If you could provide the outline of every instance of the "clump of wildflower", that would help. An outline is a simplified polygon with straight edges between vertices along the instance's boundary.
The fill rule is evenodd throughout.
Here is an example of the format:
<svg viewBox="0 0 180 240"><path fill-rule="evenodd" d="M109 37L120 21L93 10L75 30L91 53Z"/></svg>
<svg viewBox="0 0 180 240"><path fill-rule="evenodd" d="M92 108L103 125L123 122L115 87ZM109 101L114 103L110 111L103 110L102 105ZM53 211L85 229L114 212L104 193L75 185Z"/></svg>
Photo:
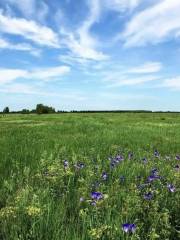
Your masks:
<svg viewBox="0 0 180 240"><path fill-rule="evenodd" d="M148 178L148 182L151 182L157 179L160 179L160 177L158 173L158 170L155 168L151 170L151 174Z"/></svg>
<svg viewBox="0 0 180 240"><path fill-rule="evenodd" d="M128 158L129 160L132 159L134 154L131 152L128 153Z"/></svg>
<svg viewBox="0 0 180 240"><path fill-rule="evenodd" d="M91 201L90 204L92 206L96 206L96 201Z"/></svg>
<svg viewBox="0 0 180 240"><path fill-rule="evenodd" d="M176 190L175 186L171 184L168 184L167 187L170 192L175 192Z"/></svg>
<svg viewBox="0 0 180 240"><path fill-rule="evenodd" d="M85 167L85 164L83 163L78 163L74 165L76 169L79 169L77 170L82 169Z"/></svg>
<svg viewBox="0 0 180 240"><path fill-rule="evenodd" d="M120 155L115 156L117 157L111 158L113 157L109 158L110 162L110 166L113 168L118 164L124 160L124 157L123 156L119 154Z"/></svg>
<svg viewBox="0 0 180 240"><path fill-rule="evenodd" d="M175 159L178 160L180 160L180 155L176 155Z"/></svg>
<svg viewBox="0 0 180 240"><path fill-rule="evenodd" d="M117 155L115 158L116 163L118 163L124 160L124 157L121 155Z"/></svg>
<svg viewBox="0 0 180 240"><path fill-rule="evenodd" d="M0 213L0 219L9 218L16 218L17 208L15 207L3 207L5 208L1 208Z"/></svg>
<svg viewBox="0 0 180 240"><path fill-rule="evenodd" d="M67 160L64 160L63 164L65 169L67 169L69 166L69 164Z"/></svg>
<svg viewBox="0 0 180 240"><path fill-rule="evenodd" d="M105 182L107 180L108 176L109 175L105 172L103 172L102 174L102 178Z"/></svg>
<svg viewBox="0 0 180 240"><path fill-rule="evenodd" d="M180 168L180 166L179 165L175 165L174 169L175 167L175 171L176 169L178 171Z"/></svg>
<svg viewBox="0 0 180 240"><path fill-rule="evenodd" d="M93 192L92 191L91 196L92 199L97 201L103 199L103 194L99 192Z"/></svg>
<svg viewBox="0 0 180 240"><path fill-rule="evenodd" d="M26 209L28 215L34 217L40 216L42 211L41 212L41 208L33 206L28 206Z"/></svg>
<svg viewBox="0 0 180 240"><path fill-rule="evenodd" d="M151 200L153 198L153 194L151 192L147 192L149 193L144 194L144 199L147 200Z"/></svg>
<svg viewBox="0 0 180 240"><path fill-rule="evenodd" d="M80 197L80 202L84 202L85 198L84 200L84 197Z"/></svg>
<svg viewBox="0 0 180 240"><path fill-rule="evenodd" d="M122 230L126 233L134 233L136 229L136 225L135 224L125 223L126 224L122 224Z"/></svg>
<svg viewBox="0 0 180 240"><path fill-rule="evenodd" d="M145 156L142 160L144 164L147 164L148 161L146 157Z"/></svg>
<svg viewBox="0 0 180 240"><path fill-rule="evenodd" d="M157 176L158 175L158 171L157 168L153 168L151 171L151 175L152 174Z"/></svg>
<svg viewBox="0 0 180 240"><path fill-rule="evenodd" d="M154 153L154 155L157 159L160 155L159 153L158 150L155 150Z"/></svg>

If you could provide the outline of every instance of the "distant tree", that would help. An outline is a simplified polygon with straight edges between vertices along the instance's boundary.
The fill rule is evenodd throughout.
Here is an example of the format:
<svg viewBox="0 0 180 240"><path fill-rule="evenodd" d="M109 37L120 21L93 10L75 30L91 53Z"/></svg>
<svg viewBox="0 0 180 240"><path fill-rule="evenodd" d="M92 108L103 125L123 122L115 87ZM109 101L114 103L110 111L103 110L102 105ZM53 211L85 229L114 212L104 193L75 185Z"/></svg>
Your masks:
<svg viewBox="0 0 180 240"><path fill-rule="evenodd" d="M9 107L5 107L3 111L3 113L8 114L10 112Z"/></svg>
<svg viewBox="0 0 180 240"><path fill-rule="evenodd" d="M37 104L36 109L36 113L38 114L42 114L55 113L56 112L54 108L47 106L46 106L42 104Z"/></svg>
<svg viewBox="0 0 180 240"><path fill-rule="evenodd" d="M31 112L27 109L22 109L21 113L24 114L29 114Z"/></svg>

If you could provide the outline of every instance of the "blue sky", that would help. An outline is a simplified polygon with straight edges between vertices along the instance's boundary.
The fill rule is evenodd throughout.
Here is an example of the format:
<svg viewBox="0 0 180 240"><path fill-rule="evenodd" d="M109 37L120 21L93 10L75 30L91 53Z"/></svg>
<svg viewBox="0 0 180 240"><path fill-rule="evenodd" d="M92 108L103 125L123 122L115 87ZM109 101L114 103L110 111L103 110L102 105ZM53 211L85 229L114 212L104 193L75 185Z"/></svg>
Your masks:
<svg viewBox="0 0 180 240"><path fill-rule="evenodd" d="M42 103L54 106L57 109L76 110L133 109L166 110L180 111L180 0L52 0L0 0L0 110L9 105L11 110L18 110L24 108L34 108L37 103Z"/></svg>

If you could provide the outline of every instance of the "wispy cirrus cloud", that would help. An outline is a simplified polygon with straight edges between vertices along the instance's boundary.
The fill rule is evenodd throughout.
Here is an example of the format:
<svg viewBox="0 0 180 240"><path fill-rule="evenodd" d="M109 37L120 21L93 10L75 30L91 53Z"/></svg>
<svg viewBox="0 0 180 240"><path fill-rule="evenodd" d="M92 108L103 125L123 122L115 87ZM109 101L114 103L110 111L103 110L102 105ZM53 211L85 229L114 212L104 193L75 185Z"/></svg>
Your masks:
<svg viewBox="0 0 180 240"><path fill-rule="evenodd" d="M9 41L3 38L0 38L0 50L7 49L7 50L20 51L28 52L34 56L38 56L38 58L41 54L41 50L38 49L33 47L29 44L25 43L20 43L16 44L12 43Z"/></svg>
<svg viewBox="0 0 180 240"><path fill-rule="evenodd" d="M89 9L89 13L87 17L78 28L74 31L69 31L66 29L62 27L60 33L64 40L62 40L64 45L65 46L70 50L71 54L71 60L73 60L76 62L77 58L80 59L80 58L86 60L100 61L107 60L109 57L101 51L97 50L99 44L97 39L96 37L91 35L90 32L92 26L97 22L98 22L101 15L101 8L100 1L98 0L88 0L87 2Z"/></svg>
<svg viewBox="0 0 180 240"><path fill-rule="evenodd" d="M9 5L7 6L14 7L20 11L24 18L32 19L36 19L40 21L44 22L48 14L49 10L49 8L47 4L42 0L37 0L39 1L33 0L3 0L1 1L5 3Z"/></svg>
<svg viewBox="0 0 180 240"><path fill-rule="evenodd" d="M107 8L115 11L122 12L128 10L132 10L136 8L142 1L143 0L105 0L104 3L105 3L105 7L107 7Z"/></svg>
<svg viewBox="0 0 180 240"><path fill-rule="evenodd" d="M126 66L117 67L116 65L113 65L106 71L100 69L101 78L103 83L109 88L125 86L131 86L140 85L157 80L161 80L161 74L160 74L163 67L162 63L158 62L145 62L144 64L132 67Z"/></svg>
<svg viewBox="0 0 180 240"><path fill-rule="evenodd" d="M142 65L132 68L127 71L128 73L137 74L146 74L159 72L162 68L163 67L161 62L150 62L146 63Z"/></svg>
<svg viewBox="0 0 180 240"><path fill-rule="evenodd" d="M70 67L66 66L59 66L57 67L45 68L30 70L16 69L0 68L0 84L5 84L10 83L22 78L23 79L36 79L42 81L58 80L62 78L61 77L69 73L70 71Z"/></svg>
<svg viewBox="0 0 180 240"><path fill-rule="evenodd" d="M32 20L27 20L23 18L18 18L5 15L4 15L2 11L0 11L0 32L3 33L9 34L22 36L24 38L33 42L38 45L51 47L55 48L59 48L60 47L58 35L50 28L40 24Z"/></svg>
<svg viewBox="0 0 180 240"><path fill-rule="evenodd" d="M166 79L165 79L159 87L164 87L169 88L174 90L178 90L179 92L180 88L180 76L175 76L177 77Z"/></svg>
<svg viewBox="0 0 180 240"><path fill-rule="evenodd" d="M144 46L148 44L156 44L165 40L174 38L178 37L180 30L180 0L164 0L162 1L158 1L155 5L148 8L138 13L129 21L126 25L125 31L119 35L119 39L123 39L125 43L124 42L124 46L127 47Z"/></svg>
<svg viewBox="0 0 180 240"><path fill-rule="evenodd" d="M23 78L27 76L27 71L22 69L11 69L3 68L5 69L0 68L0 84L4 84L12 82L17 79L19 78Z"/></svg>
<svg viewBox="0 0 180 240"><path fill-rule="evenodd" d="M123 76L119 75L118 77L117 75L108 79L107 77L106 81L110 81L112 83L108 83L107 86L109 88L125 86L130 86L141 85L145 83L157 80L160 80L161 78L160 76L152 75L137 77L133 77Z"/></svg>

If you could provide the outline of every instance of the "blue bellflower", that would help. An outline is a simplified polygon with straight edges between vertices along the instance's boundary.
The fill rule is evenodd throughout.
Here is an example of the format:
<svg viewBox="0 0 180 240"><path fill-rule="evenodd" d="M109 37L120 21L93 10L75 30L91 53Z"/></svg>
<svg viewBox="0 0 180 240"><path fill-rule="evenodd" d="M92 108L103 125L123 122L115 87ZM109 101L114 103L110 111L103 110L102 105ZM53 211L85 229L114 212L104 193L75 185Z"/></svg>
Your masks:
<svg viewBox="0 0 180 240"><path fill-rule="evenodd" d="M149 193L144 194L144 199L147 200L151 200L153 198L153 194L151 192L147 192Z"/></svg>
<svg viewBox="0 0 180 240"><path fill-rule="evenodd" d="M171 184L168 184L167 187L170 192L175 192L176 190L175 186Z"/></svg>
<svg viewBox="0 0 180 240"><path fill-rule="evenodd" d="M106 172L103 172L102 174L102 178L105 182L107 180L108 176Z"/></svg>
<svg viewBox="0 0 180 240"><path fill-rule="evenodd" d="M91 198L94 200L98 200L96 201L103 199L103 194L99 192L92 192L91 194Z"/></svg>
<svg viewBox="0 0 180 240"><path fill-rule="evenodd" d="M136 229L136 225L134 224L124 223L126 224L122 224L122 228L125 233L134 233Z"/></svg>

